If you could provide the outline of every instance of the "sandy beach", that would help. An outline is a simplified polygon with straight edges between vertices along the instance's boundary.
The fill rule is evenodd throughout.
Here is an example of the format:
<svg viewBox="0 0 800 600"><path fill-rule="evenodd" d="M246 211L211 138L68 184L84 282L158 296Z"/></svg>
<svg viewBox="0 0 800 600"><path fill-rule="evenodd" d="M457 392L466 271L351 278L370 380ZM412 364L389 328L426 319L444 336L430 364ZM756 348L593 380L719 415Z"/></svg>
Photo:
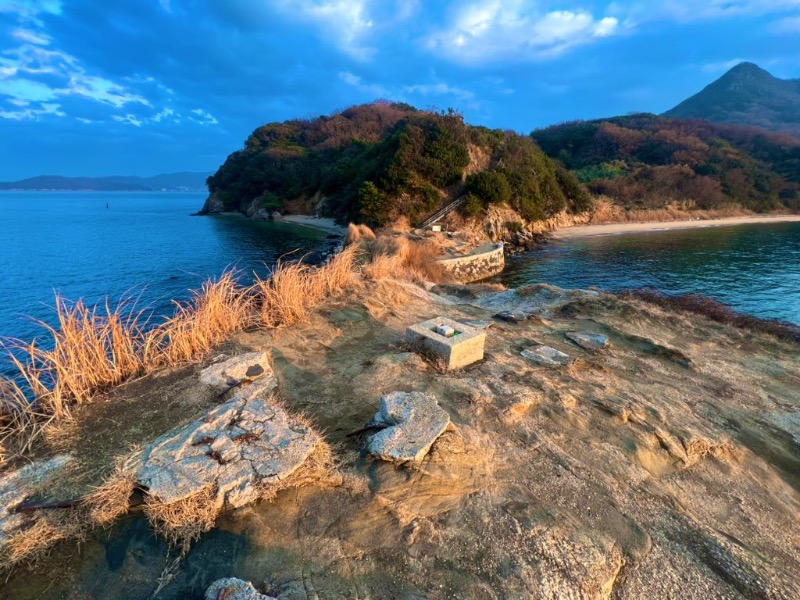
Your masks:
<svg viewBox="0 0 800 600"><path fill-rule="evenodd" d="M325 231L331 233L344 235L346 228L336 224L334 220L330 218L315 217L308 215L285 215L278 221L292 223L296 225L309 227Z"/></svg>
<svg viewBox="0 0 800 600"><path fill-rule="evenodd" d="M689 220L662 222L625 223L577 226L557 230L551 233L556 239L570 239L588 237L615 235L630 233L654 232L668 230L702 228L767 223L800 222L800 215L775 215L773 216L755 216L737 217L703 220Z"/></svg>

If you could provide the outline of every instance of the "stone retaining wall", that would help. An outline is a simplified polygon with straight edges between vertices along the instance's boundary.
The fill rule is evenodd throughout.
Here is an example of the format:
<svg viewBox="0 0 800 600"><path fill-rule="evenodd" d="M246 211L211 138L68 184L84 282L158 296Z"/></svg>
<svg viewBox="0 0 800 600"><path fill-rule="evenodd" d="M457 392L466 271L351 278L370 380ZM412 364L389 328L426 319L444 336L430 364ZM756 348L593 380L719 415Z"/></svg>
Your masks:
<svg viewBox="0 0 800 600"><path fill-rule="evenodd" d="M474 252L465 256L440 260L439 263L458 281L464 283L471 282L486 278L499 273L503 270L505 263L503 243L498 244L490 244L479 248Z"/></svg>

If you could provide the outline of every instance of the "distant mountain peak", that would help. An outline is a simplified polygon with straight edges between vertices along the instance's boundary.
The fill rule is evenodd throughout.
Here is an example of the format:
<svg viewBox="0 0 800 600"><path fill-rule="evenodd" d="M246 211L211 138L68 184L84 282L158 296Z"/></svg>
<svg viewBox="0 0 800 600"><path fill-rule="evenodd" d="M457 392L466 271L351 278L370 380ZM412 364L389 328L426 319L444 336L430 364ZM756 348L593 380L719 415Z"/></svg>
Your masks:
<svg viewBox="0 0 800 600"><path fill-rule="evenodd" d="M685 118L696 118L721 123L730 123L760 127L766 129L785 132L800 136L800 80L781 80L752 62L742 62L732 68L718 79L693 96L663 114L668 117Z"/></svg>

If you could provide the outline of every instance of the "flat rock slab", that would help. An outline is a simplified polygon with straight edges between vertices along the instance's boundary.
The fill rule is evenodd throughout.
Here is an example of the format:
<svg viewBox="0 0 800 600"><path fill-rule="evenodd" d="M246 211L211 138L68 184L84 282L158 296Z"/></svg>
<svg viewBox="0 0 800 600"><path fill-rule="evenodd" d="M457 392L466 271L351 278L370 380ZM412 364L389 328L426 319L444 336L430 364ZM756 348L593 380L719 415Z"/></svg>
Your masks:
<svg viewBox="0 0 800 600"><path fill-rule="evenodd" d="M420 462L429 451L434 442L444 431L450 423L449 414L439 406L435 397L431 394L419 392L393 392L383 396L380 400L379 409L370 425L387 427L367 438L367 450L373 455L384 460L396 462Z"/></svg>
<svg viewBox="0 0 800 600"><path fill-rule="evenodd" d="M549 366L557 366L569 364L570 359L569 355L551 347L544 345L538 345L531 348L526 349L521 352L522 356L538 364Z"/></svg>
<svg viewBox="0 0 800 600"><path fill-rule="evenodd" d="M273 597L262 594L257 591L250 582L235 578L224 578L216 581L208 588L205 594L205 600L275 600Z"/></svg>
<svg viewBox="0 0 800 600"><path fill-rule="evenodd" d="M217 486L217 506L236 509L259 498L259 486L284 480L295 472L314 450L319 442L319 436L311 429L292 417L280 407L272 404L263 397L236 397L209 412L202 418L170 432L153 441L143 452L141 465L137 474L137 482L148 490L148 494L167 504L185 499L212 484Z"/></svg>
<svg viewBox="0 0 800 600"><path fill-rule="evenodd" d="M607 337L600 334L588 332L587 333L571 332L567 332L564 336L586 351L596 352L608 348L610 344L609 340Z"/></svg>
<svg viewBox="0 0 800 600"><path fill-rule="evenodd" d="M493 318L503 321L511 323L518 323L523 322L531 316L530 313L526 313L507 311L502 311L495 314Z"/></svg>
<svg viewBox="0 0 800 600"><path fill-rule="evenodd" d="M219 393L223 393L228 390L247 381L253 381L260 378L274 381L274 374L269 363L269 356L267 352L251 352L236 356L219 363L213 364L202 370L199 379L200 383L209 386Z"/></svg>
<svg viewBox="0 0 800 600"><path fill-rule="evenodd" d="M0 548L4 547L8 541L9 537L24 525L27 517L12 510L23 502L39 489L46 485L47 481L58 475L73 459L72 455L62 454L45 460L30 463L16 470L8 472L0 477Z"/></svg>

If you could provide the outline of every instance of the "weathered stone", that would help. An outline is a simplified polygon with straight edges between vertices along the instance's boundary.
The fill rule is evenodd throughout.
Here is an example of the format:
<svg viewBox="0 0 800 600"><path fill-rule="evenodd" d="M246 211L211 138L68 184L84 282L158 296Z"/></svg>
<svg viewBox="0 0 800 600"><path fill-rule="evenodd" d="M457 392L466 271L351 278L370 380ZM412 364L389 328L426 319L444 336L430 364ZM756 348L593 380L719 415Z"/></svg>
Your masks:
<svg viewBox="0 0 800 600"><path fill-rule="evenodd" d="M528 316L535 315L544 318L552 317L566 305L576 302L582 302L600 299L600 293L589 290L563 289L545 284L535 284L511 290L483 295L469 303L489 311L516 313Z"/></svg>
<svg viewBox="0 0 800 600"><path fill-rule="evenodd" d="M27 521L23 515L12 512L13 508L20 504L41 487L51 478L55 476L69 463L74 459L71 455L61 454L46 460L30 463L14 471L9 472L0 477L0 548L4 547L9 537Z"/></svg>
<svg viewBox="0 0 800 600"><path fill-rule="evenodd" d="M550 366L556 366L568 364L570 360L569 355L551 347L544 345L538 345L520 352L522 356L538 364Z"/></svg>
<svg viewBox="0 0 800 600"><path fill-rule="evenodd" d="M519 323L524 321L531 315L523 313L506 311L502 311L492 316L492 317L506 322L515 323Z"/></svg>
<svg viewBox="0 0 800 600"><path fill-rule="evenodd" d="M502 271L505 265L505 258L503 244L488 244L475 249L470 255L438 260L439 264L455 279L462 282L470 282L489 277Z"/></svg>
<svg viewBox="0 0 800 600"><path fill-rule="evenodd" d="M457 319L457 322L464 324L475 329L482 330L487 329L493 326L493 323L490 321L481 320L463 319Z"/></svg>
<svg viewBox="0 0 800 600"><path fill-rule="evenodd" d="M288 477L298 469L319 443L318 435L291 417L281 408L270 404L261 398L249 400L236 397L211 411L202 419L196 420L155 440L144 451L136 479L151 495L166 503L182 500L213 484L217 486L217 501L220 506L238 507L257 499L259 494L258 485L265 480L279 481Z"/></svg>
<svg viewBox="0 0 800 600"><path fill-rule="evenodd" d="M393 392L383 396L380 400L379 409L370 425L385 426L387 427L367 438L367 451L383 460L403 462L407 461L418 462L424 458L437 438L441 435L450 423L449 414L441 408L433 395L419 392Z"/></svg>
<svg viewBox="0 0 800 600"><path fill-rule="evenodd" d="M462 368L483 359L486 334L481 331L447 318L441 317L407 327L406 338L408 342L419 343L444 361L446 368L451 369ZM443 327L454 330L454 335L446 336L436 332Z"/></svg>
<svg viewBox="0 0 800 600"><path fill-rule="evenodd" d="M275 600L274 598L260 593L255 589L251 583L235 578L225 578L216 581L210 585L205 594L205 600Z"/></svg>
<svg viewBox="0 0 800 600"><path fill-rule="evenodd" d="M244 382L258 378L275 378L269 362L268 352L249 352L226 360L203 369L199 379L202 384L212 387L216 391L222 393Z"/></svg>
<svg viewBox="0 0 800 600"><path fill-rule="evenodd" d="M609 346L609 341L607 337L599 334L589 332L585 333L573 332L568 332L564 335L577 345L587 351L596 352L606 348Z"/></svg>

